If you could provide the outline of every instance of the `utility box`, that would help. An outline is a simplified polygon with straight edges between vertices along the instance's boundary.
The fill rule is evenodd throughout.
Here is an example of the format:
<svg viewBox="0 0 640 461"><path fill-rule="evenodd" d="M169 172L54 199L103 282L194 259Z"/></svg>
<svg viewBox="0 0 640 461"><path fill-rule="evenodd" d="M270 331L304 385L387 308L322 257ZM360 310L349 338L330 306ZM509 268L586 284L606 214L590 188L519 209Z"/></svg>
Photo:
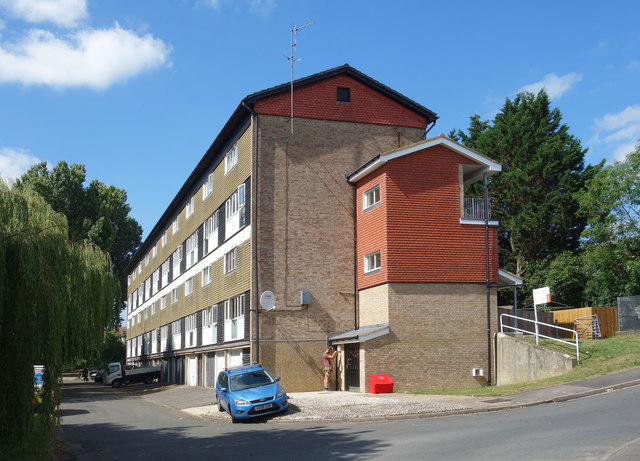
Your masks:
<svg viewBox="0 0 640 461"><path fill-rule="evenodd" d="M374 394L387 393L393 393L393 389L394 383L389 375L370 375L370 393Z"/></svg>
<svg viewBox="0 0 640 461"><path fill-rule="evenodd" d="M309 290L301 290L300 295L301 302L300 300L301 305L310 305L311 303L311 291Z"/></svg>

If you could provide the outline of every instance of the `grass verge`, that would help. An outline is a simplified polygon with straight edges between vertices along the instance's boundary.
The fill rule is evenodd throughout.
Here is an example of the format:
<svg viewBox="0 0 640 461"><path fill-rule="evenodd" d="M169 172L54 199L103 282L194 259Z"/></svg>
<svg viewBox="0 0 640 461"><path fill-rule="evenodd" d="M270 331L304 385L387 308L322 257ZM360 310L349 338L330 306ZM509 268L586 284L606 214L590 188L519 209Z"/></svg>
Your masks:
<svg viewBox="0 0 640 461"><path fill-rule="evenodd" d="M411 392L416 394L459 395L487 397L509 395L533 390L624 370L640 366L640 335L632 335L628 336L619 336L594 340L580 340L580 362L572 371L559 376L535 381L502 386L492 386L465 388L437 389ZM541 340L540 345L547 348L575 356L575 348L549 340ZM536 339L524 339L534 343Z"/></svg>

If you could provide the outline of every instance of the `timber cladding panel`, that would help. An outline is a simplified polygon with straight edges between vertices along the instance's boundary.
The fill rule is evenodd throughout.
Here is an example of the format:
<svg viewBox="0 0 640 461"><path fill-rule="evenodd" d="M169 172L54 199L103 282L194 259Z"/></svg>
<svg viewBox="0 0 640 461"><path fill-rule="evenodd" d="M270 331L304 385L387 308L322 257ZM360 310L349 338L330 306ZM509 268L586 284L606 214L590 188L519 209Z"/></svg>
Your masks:
<svg viewBox="0 0 640 461"><path fill-rule="evenodd" d="M390 333L361 344L361 390L369 391L369 374L389 374L394 381L394 391L454 387L472 387L486 384L487 365L486 292L482 284L441 284L395 283L390 285L388 298ZM491 297L491 331L497 332L496 295L494 290ZM482 379L472 377L472 368L484 368L486 377Z"/></svg>
<svg viewBox="0 0 640 461"><path fill-rule="evenodd" d="M427 125L426 119L366 85L350 77L344 75L331 78L305 86L294 89L294 117L373 124L405 126L424 130ZM260 114L277 115L287 117L291 115L291 97L289 92L285 92L257 102L253 110ZM350 88L351 102L347 103L337 101L337 87Z"/></svg>

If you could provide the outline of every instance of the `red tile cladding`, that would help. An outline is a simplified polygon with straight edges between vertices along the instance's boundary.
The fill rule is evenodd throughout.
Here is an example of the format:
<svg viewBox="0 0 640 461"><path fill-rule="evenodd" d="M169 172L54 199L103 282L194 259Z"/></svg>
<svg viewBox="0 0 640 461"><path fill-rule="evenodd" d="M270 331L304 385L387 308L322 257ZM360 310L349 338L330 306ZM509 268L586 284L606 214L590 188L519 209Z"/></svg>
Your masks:
<svg viewBox="0 0 640 461"><path fill-rule="evenodd" d="M345 75L341 75L294 89L294 116L304 118L400 126L419 128L426 128L427 122L425 118L367 86ZM259 114L290 116L291 112L291 93L287 91L261 100L256 102L254 109ZM337 87L350 88L351 102L347 103L337 101Z"/></svg>
<svg viewBox="0 0 640 461"><path fill-rule="evenodd" d="M358 289L388 282L435 282L486 283L485 232L483 224L460 224L460 198L459 165L473 162L443 146L435 146L430 148L392 160L357 185L358 209L357 236L358 258ZM362 194L377 182L381 183L381 202L375 210L362 212ZM379 247L381 248L382 270L377 274L363 275L363 257ZM489 228L490 278L493 283L497 281L498 258L497 251L497 228Z"/></svg>

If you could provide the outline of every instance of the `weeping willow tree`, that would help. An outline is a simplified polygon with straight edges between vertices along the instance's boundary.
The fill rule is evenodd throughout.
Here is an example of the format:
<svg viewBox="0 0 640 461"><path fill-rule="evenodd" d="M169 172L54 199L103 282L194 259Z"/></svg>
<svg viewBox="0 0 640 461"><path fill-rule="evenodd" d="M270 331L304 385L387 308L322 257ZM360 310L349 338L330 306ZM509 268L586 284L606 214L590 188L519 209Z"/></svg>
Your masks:
<svg viewBox="0 0 640 461"><path fill-rule="evenodd" d="M63 214L54 212L39 195L28 188L12 188L0 183L0 349L3 353L3 370L0 376L0 441L14 440L20 441L31 429L34 423L33 384L33 365L46 366L42 404L38 406L38 421L50 429L54 428L63 363L99 349L105 328L109 323L119 288L117 279L113 276L109 255L88 242L70 242L67 220Z"/></svg>

